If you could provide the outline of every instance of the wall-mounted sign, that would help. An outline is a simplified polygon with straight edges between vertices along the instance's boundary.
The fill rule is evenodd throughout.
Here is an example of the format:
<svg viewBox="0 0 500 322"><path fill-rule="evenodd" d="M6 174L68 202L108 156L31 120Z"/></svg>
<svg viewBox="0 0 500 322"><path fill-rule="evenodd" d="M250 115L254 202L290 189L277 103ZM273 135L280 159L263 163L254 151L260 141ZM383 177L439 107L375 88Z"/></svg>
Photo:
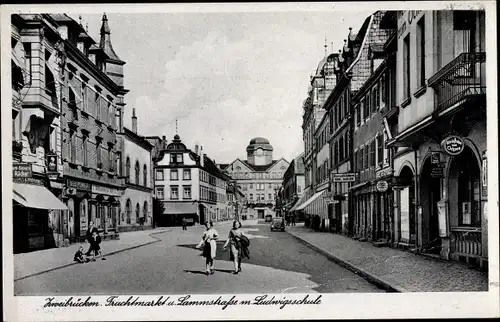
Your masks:
<svg viewBox="0 0 500 322"><path fill-rule="evenodd" d="M14 180L18 179L31 178L32 176L32 164L26 163L14 163L12 164L13 170L13 178Z"/></svg>
<svg viewBox="0 0 500 322"><path fill-rule="evenodd" d="M432 152L431 155L431 164L439 164L440 162L440 154L437 152Z"/></svg>
<svg viewBox="0 0 500 322"><path fill-rule="evenodd" d="M354 182L356 179L356 173L332 173L332 181L335 182Z"/></svg>
<svg viewBox="0 0 500 322"><path fill-rule="evenodd" d="M102 186L92 185L92 193L100 194L104 195L115 196L121 196L121 190L115 188L111 188Z"/></svg>
<svg viewBox="0 0 500 322"><path fill-rule="evenodd" d="M389 185L387 181L383 180L379 181L378 181L376 185L376 189L380 192L384 192L388 190Z"/></svg>
<svg viewBox="0 0 500 322"><path fill-rule="evenodd" d="M438 178L444 177L444 168L442 166L436 165L431 168L431 177Z"/></svg>
<svg viewBox="0 0 500 322"><path fill-rule="evenodd" d="M57 173L58 169L57 168L57 155L53 154L49 154L46 156L47 168L47 173Z"/></svg>
<svg viewBox="0 0 500 322"><path fill-rule="evenodd" d="M92 188L91 184L83 182L78 181L74 181L69 179L67 181L67 187L71 188L75 188L81 190L87 191L91 191L92 189Z"/></svg>
<svg viewBox="0 0 500 322"><path fill-rule="evenodd" d="M455 156L461 153L464 149L464 143L463 139L457 136L449 136L444 139L441 143L441 145L444 151L448 154L452 156Z"/></svg>

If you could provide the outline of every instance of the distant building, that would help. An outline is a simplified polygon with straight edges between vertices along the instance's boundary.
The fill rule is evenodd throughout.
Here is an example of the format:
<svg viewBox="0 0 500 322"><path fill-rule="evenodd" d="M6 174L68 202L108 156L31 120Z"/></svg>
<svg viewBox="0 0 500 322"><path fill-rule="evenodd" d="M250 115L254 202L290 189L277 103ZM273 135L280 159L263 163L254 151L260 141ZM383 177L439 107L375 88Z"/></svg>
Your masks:
<svg viewBox="0 0 500 322"><path fill-rule="evenodd" d="M191 224L199 223L203 224L208 221L216 222L228 217L227 194L227 184L229 180L211 159L204 154L201 147L199 151L197 145L194 152L187 148L178 135L175 135L173 141L166 146L160 153L154 168L155 182L155 196L163 205L163 213L158 215L157 221L158 225L179 225L183 217Z"/></svg>
<svg viewBox="0 0 500 322"><path fill-rule="evenodd" d="M299 203L300 198L303 196L305 187L304 169L303 156L303 152L299 156L292 160L288 168L285 172L283 180L283 195L284 203L282 207L284 212L284 216L293 215Z"/></svg>
<svg viewBox="0 0 500 322"><path fill-rule="evenodd" d="M237 159L227 165L221 165L221 169L234 180L237 182L237 186L246 195L247 207L243 210L243 214L249 218L258 218L262 219L267 215L275 216L274 205L275 207L275 189L281 185L283 175L289 165L288 161L282 158L273 161L273 148L267 139L258 137L251 140L247 148L247 160Z"/></svg>
<svg viewBox="0 0 500 322"><path fill-rule="evenodd" d="M117 145L120 151L120 156L118 160L118 175L125 178L125 189L123 194L120 198L120 212L118 220L118 227L119 231L127 231L148 228L152 226L152 193L153 189L152 172L152 162L151 153L153 146L144 138L138 135L137 130L137 119L134 107L132 119L132 130L124 127L122 132L117 133Z"/></svg>

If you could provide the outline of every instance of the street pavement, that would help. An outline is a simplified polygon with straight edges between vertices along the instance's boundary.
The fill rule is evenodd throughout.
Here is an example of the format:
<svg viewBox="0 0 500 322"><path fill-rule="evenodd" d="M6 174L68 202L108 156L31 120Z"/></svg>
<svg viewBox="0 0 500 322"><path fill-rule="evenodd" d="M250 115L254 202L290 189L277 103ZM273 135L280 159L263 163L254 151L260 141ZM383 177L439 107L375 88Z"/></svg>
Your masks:
<svg viewBox="0 0 500 322"><path fill-rule="evenodd" d="M232 274L233 266L229 259L229 251L222 248L230 228L229 224L216 227L219 232L218 251L215 263L216 273L210 276L205 275L204 258L195 246L200 241L204 227L189 227L185 232L179 227L153 235L160 241L110 255L104 260L69 266L17 280L14 284L14 294L20 295L125 294L181 294L234 293L251 293L368 292L385 292L358 275L330 261L326 257L305 245L286 232L270 232L269 224L259 224L255 221L243 221L244 229L250 240L250 259L245 259L242 266L242 272L237 275Z"/></svg>

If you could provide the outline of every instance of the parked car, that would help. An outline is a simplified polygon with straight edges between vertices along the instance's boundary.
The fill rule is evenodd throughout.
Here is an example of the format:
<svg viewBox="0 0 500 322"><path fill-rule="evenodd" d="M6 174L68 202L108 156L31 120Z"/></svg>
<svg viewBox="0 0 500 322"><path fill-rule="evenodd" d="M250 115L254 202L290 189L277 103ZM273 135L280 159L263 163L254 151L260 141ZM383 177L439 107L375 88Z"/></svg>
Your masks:
<svg viewBox="0 0 500 322"><path fill-rule="evenodd" d="M284 218L280 217L276 217L278 218L274 218L271 222L270 228L271 230L272 231L276 230L285 231L285 222Z"/></svg>

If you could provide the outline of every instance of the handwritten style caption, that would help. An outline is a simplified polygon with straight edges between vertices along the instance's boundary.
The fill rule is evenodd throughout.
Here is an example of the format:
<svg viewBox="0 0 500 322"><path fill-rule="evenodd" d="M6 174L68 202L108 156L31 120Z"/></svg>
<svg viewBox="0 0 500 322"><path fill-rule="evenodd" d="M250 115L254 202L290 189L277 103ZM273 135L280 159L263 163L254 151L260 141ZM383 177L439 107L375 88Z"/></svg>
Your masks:
<svg viewBox="0 0 500 322"><path fill-rule="evenodd" d="M264 294L251 299L238 299L236 295L230 296L219 296L215 299L203 300L194 300L191 295L185 295L177 297L165 296L160 296L155 299L145 299L140 296L110 296L103 300L93 299L92 296L84 297L70 297L62 299L51 297L46 297L43 308L89 307L141 307L188 306L217 306L224 310L230 306L249 306L253 305L276 306L282 309L289 305L317 305L321 304L322 294L314 298L307 295L300 298L288 298L285 296L277 296Z"/></svg>

